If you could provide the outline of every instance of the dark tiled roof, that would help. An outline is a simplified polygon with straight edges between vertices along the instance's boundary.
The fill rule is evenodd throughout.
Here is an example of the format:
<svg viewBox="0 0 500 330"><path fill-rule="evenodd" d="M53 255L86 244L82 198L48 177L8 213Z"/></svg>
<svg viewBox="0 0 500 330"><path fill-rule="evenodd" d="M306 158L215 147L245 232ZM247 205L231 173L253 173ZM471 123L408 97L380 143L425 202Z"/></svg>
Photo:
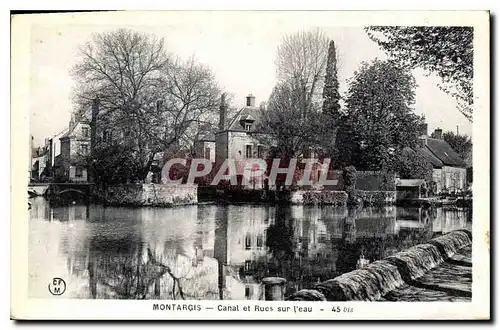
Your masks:
<svg viewBox="0 0 500 330"><path fill-rule="evenodd" d="M451 147L446 141L439 139L427 138L427 149L445 165L448 166L461 167L465 168L466 164L460 157Z"/></svg>
<svg viewBox="0 0 500 330"><path fill-rule="evenodd" d="M260 114L260 109L257 107L244 107L238 112L230 122L228 126L227 130L236 131L240 131L245 132L244 121L252 124L252 127L250 131L254 131L255 127L259 124Z"/></svg>

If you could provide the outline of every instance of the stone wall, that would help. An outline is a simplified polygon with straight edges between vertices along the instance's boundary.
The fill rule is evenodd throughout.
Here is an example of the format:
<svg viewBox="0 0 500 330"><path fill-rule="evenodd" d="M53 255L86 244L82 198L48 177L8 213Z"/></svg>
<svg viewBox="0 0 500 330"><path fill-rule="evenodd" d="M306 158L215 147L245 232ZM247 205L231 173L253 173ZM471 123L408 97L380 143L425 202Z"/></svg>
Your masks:
<svg viewBox="0 0 500 330"><path fill-rule="evenodd" d="M197 204L197 185L191 184L123 184L121 185L109 186L106 190L99 193L98 198L107 204L116 205L145 206L159 206L170 207L175 206Z"/></svg>
<svg viewBox="0 0 500 330"><path fill-rule="evenodd" d="M367 266L314 285L310 288L299 291L290 296L285 300L302 301L369 301L378 300L395 289L415 284L415 279L422 277L428 271L437 267L463 248L472 246L472 233L467 230L457 230L437 238L433 239L428 243L415 246L379 261L375 261ZM449 287L452 283L449 278L445 283ZM420 287L420 291L426 287Z"/></svg>

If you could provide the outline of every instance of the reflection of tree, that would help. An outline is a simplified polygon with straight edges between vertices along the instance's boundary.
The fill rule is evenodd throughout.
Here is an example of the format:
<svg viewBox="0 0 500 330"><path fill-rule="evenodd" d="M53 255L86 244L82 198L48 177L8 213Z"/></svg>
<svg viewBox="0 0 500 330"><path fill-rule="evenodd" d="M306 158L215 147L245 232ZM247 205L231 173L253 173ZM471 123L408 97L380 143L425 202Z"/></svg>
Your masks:
<svg viewBox="0 0 500 330"><path fill-rule="evenodd" d="M156 248L150 244L141 243L128 237L116 240L94 238L91 242L88 267L90 286L90 293L93 298L138 299L162 298L167 299L190 299L199 298L213 293L210 288L203 287L208 281L203 276L213 274L213 269L206 265L194 263L192 259L184 255L178 253L177 249L169 247L169 243L162 244L161 248Z"/></svg>
<svg viewBox="0 0 500 330"><path fill-rule="evenodd" d="M275 223L269 226L267 230L266 244L272 256L269 263L269 267L270 275L279 276L286 278L290 278L289 272L298 270L297 269L294 264L294 253L295 249L293 221L290 214L291 210L289 207L276 206L276 214Z"/></svg>
<svg viewBox="0 0 500 330"><path fill-rule="evenodd" d="M349 272L356 268L356 262L359 257L360 253L357 248L353 248L352 243L354 239L353 235L355 235L355 223L356 209L350 208L348 212L348 217L341 219L341 236L340 240L336 244L338 251L338 257L336 261L336 269L339 275L344 273Z"/></svg>

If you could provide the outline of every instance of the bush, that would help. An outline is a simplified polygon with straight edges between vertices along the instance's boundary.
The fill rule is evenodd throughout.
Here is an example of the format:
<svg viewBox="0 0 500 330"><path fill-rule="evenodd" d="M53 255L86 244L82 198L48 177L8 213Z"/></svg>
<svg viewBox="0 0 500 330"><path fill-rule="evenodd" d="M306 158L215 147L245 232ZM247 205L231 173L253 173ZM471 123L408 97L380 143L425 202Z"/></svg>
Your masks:
<svg viewBox="0 0 500 330"><path fill-rule="evenodd" d="M351 204L376 205L390 205L395 203L395 199L396 195L395 191L369 191L355 190L352 195L348 196L350 197Z"/></svg>
<svg viewBox="0 0 500 330"><path fill-rule="evenodd" d="M338 206L346 205L348 198L348 194L343 191L306 191L303 195L303 204L324 205L340 205Z"/></svg>

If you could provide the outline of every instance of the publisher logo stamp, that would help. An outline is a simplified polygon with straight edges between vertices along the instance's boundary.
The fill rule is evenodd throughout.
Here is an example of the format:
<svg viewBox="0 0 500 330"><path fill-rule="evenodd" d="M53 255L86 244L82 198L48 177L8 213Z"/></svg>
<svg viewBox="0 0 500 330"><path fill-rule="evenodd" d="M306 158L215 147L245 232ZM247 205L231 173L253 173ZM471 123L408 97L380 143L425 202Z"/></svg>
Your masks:
<svg viewBox="0 0 500 330"><path fill-rule="evenodd" d="M49 290L52 295L61 295L65 292L66 288L66 284L64 280L60 278L56 277L52 279L53 280L49 283L48 288Z"/></svg>

